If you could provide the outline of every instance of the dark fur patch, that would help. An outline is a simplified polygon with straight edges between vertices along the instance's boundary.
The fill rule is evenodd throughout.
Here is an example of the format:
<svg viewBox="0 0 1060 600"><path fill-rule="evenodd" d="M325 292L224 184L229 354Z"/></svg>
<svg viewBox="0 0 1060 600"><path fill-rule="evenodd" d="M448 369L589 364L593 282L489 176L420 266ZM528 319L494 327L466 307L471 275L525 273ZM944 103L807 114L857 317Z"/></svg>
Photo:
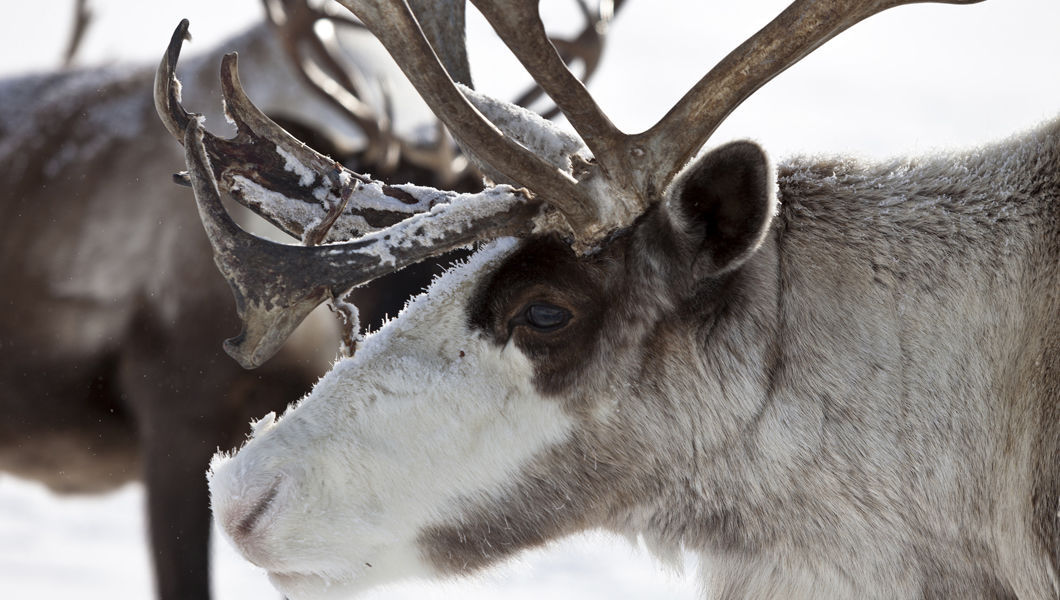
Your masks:
<svg viewBox="0 0 1060 600"><path fill-rule="evenodd" d="M614 301L614 271L619 269L610 254L579 260L566 244L553 235L529 240L484 282L469 305L469 323L497 344L515 343L534 363L536 370L535 383L542 393L549 395L559 394L577 379L598 351L600 329ZM532 302L545 302L570 310L572 317L567 325L555 331L542 333L523 325L513 324L512 320Z"/></svg>

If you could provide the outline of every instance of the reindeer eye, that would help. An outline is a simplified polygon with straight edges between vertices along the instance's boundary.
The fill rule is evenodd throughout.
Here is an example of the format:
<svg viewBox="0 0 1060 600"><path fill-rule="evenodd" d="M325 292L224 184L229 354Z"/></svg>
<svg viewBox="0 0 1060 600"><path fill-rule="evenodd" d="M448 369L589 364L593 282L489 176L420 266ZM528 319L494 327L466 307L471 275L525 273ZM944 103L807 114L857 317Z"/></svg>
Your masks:
<svg viewBox="0 0 1060 600"><path fill-rule="evenodd" d="M570 312L564 308L550 304L542 303L535 303L528 305L524 311L524 316L526 324L538 331L545 332L554 331L566 325L572 316Z"/></svg>

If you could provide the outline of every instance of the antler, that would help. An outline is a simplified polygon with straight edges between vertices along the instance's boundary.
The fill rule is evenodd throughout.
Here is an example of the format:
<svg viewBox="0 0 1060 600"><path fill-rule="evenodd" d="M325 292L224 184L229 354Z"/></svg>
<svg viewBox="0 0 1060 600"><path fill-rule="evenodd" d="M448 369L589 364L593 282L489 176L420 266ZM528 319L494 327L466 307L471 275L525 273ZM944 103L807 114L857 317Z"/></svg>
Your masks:
<svg viewBox="0 0 1060 600"><path fill-rule="evenodd" d="M563 112L595 157L597 163L574 182L529 159L519 149L512 149L483 119L467 110L432 56L405 3L376 0L340 0L381 39L430 105L465 147L489 149L480 154L493 169L549 198L549 203L565 214L581 247L589 247L616 227L630 223L648 204L655 202L683 165L699 150L723 119L754 91L832 37L860 21L887 8L925 0L797 0L777 18L735 50L695 85L659 123L644 133L629 135L618 130L567 68L546 34L535 2L524 0L472 0L519 60ZM971 4L981 0L938 0L944 3Z"/></svg>
<svg viewBox="0 0 1060 600"><path fill-rule="evenodd" d="M388 188L346 170L306 148L262 116L241 96L232 55L223 64L226 102L239 130L231 142L203 134L198 123L179 106L172 70L188 25L179 26L156 78L156 101L167 128L184 139L191 179L221 269L232 285L245 326L243 334L226 346L245 366L261 364L314 305L337 293L405 265L476 240L548 227L570 234L575 249L586 250L616 228L628 225L651 203L658 202L667 186L728 114L750 94L817 47L854 24L885 9L919 0L799 0L711 69L652 129L632 135L619 132L571 72L545 32L536 3L520 0L472 0L528 71L566 116L596 158L591 164L577 156L580 146L541 123L521 127L534 118L488 100L453 81L450 72L469 82L461 27L441 27L463 0L415 0L415 11L406 0L340 0L379 38L409 79L462 146L488 168L530 189L530 193L500 186L485 193L491 200L451 194L414 186ZM305 218L281 226L309 231L312 241L324 238L325 218L340 222L347 211L366 222L367 211L378 210L394 219L409 212L396 205L405 201L417 211L432 210L347 244L319 247L293 247L271 244L238 230L219 205L215 176L242 194L252 184L265 193L280 189L282 198L315 206L317 226L307 227ZM274 144L277 154L258 164L233 162L249 145ZM225 156L229 166L210 167L213 157ZM970 4L981 0L938 0L944 3ZM306 192L319 178L328 185ZM556 209L557 213L538 214L542 207Z"/></svg>
<svg viewBox="0 0 1060 600"><path fill-rule="evenodd" d="M246 368L258 366L272 355L307 313L320 303L405 266L477 241L508 235L526 235L534 226L531 219L540 212L541 202L524 191L501 185L479 194L463 195L412 185L390 186L353 172L306 147L266 117L247 99L238 80L236 55L226 55L221 64L221 80L226 112L238 130L232 139L221 139L202 130L198 116L187 112L181 104L175 70L183 40L190 38L186 19L179 24L156 74L155 105L165 126L184 143L189 172L177 177L193 187L219 268L232 287L244 326L241 335L226 342L226 350ZM219 205L218 179L234 197L308 245L347 240L369 233L352 242L313 249L287 246L262 240L240 230ZM557 131L551 136L552 160L581 147L579 142ZM489 100L466 91L487 114L498 110ZM522 120L541 120L535 115L524 113ZM546 131L549 126L539 122L532 129Z"/></svg>
<svg viewBox="0 0 1060 600"><path fill-rule="evenodd" d="M542 203L525 192L501 185L478 194L452 195L450 204L442 204L388 229L363 236L356 241L324 246L291 246L269 242L241 230L224 209L210 162L199 117L187 122L184 138L186 159L201 218L214 251L216 265L231 285L243 327L240 335L225 342L225 350L246 368L258 367L273 355L307 314L323 301L343 295L350 289L424 259L487 238L527 234Z"/></svg>
<svg viewBox="0 0 1060 600"><path fill-rule="evenodd" d="M658 193L696 153L725 118L750 95L773 78L826 42L855 24L886 9L906 4L929 2L949 4L974 4L982 0L796 0L776 18L729 54L688 91L673 108L654 126L644 133L628 137L622 142L629 148L626 167L634 174L636 187L644 193ZM590 149L594 145L586 139Z"/></svg>

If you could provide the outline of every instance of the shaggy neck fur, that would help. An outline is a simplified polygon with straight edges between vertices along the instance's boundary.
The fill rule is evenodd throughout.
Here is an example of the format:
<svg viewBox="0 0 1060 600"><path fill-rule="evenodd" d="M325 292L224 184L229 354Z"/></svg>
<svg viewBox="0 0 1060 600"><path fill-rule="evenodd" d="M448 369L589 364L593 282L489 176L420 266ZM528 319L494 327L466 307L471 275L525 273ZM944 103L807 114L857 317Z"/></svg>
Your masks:
<svg viewBox="0 0 1060 600"><path fill-rule="evenodd" d="M749 266L758 280L775 265L776 285L756 284L760 300L777 299L775 309L738 303L734 309L758 311L747 321L776 332L775 345L760 363L747 350L754 335L734 345L732 333L702 339L701 370L722 373L715 365L744 355L761 366L761 405L732 443L718 443L713 433L701 437L700 457L689 479L686 506L691 518L679 520L660 509L644 527L650 531L671 531L665 541L703 550L716 597L1017 597L1057 597L1057 415L1056 411L1058 246L1060 127L1055 123L1027 137L966 155L869 167L843 162L794 163L780 170L782 208L771 241ZM720 396L700 392L697 404L710 405Z"/></svg>

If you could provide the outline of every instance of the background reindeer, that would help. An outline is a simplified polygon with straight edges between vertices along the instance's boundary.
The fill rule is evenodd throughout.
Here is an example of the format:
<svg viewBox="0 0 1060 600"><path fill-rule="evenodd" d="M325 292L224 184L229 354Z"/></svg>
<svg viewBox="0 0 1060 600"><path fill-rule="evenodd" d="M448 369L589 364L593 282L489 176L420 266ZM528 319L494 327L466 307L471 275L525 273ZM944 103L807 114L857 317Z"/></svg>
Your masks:
<svg viewBox="0 0 1060 600"><path fill-rule="evenodd" d="M0 383L4 388L0 426L0 469L43 482L57 492L98 492L139 477L145 478L159 594L164 598L204 598L208 595L206 498L202 472L215 449L239 443L249 417L284 406L291 396L301 395L332 360L335 344L329 316L319 315L293 351L283 353L261 373L249 373L221 359L209 332L234 325L227 286L217 276L186 191L165 180L182 162L155 119L151 96L152 68L113 68L30 75L4 82L0 91L0 152L6 167L0 175L0 200L7 215L0 266L8 309L0 320ZM331 19L299 1L267 3L271 24L256 26L193 63L189 77L206 85L188 94L188 101L206 106L216 93L216 64L221 52L239 51L252 70L271 77L254 92L278 121L336 157L383 176L473 189L481 178L459 158L440 127L434 141L408 141L394 131L391 100L380 94L376 110L364 101L367 77L347 62L333 39L316 36L313 26ZM429 265L360 291L368 324L398 311L407 296L425 286L434 268ZM597 22L590 20L585 37L572 55L600 50ZM359 147L351 144L350 136L365 138ZM339 22L339 26L359 28L356 22Z"/></svg>
<svg viewBox="0 0 1060 600"><path fill-rule="evenodd" d="M527 188L500 186L461 197L410 186L394 190L354 173L338 171L261 118L240 92L232 56L222 66L226 104L241 133L232 141L217 140L183 110L171 88L155 97L166 128L182 132L190 178L219 267L233 287L244 329L225 349L247 367L264 363L312 306L363 282L471 240L500 239L445 276L332 371L296 406L253 424L253 439L235 455L218 454L210 468L213 514L231 541L285 593L298 598L332 596L410 575L469 573L561 536L595 526L646 537L665 551L694 550L712 565L710 595L721 597L1054 597L1060 594L1060 320L1060 119L1002 144L965 154L866 167L840 159L773 166L758 145L730 142L688 163L733 108L784 70L850 26L903 2L797 1L710 70L651 128L635 135L620 132L562 64L532 4L481 0L474 4L570 120L586 146L526 113L499 106L469 88L462 29L436 27L453 8L346 0L343 4L367 23L437 114L486 169ZM239 230L220 203L217 182L295 234L325 222L332 247L280 247ZM278 170L276 155L312 195L289 188L265 205L252 188ZM156 79L170 84L183 30L179 27ZM422 212L387 228L372 224L376 211L403 213L412 204ZM247 163L265 168L249 183Z"/></svg>
<svg viewBox="0 0 1060 600"><path fill-rule="evenodd" d="M166 133L155 124L150 93L152 74L150 68L77 70L4 81L0 138L5 165L0 196L6 213L1 273L10 309L0 321L0 380L3 384L0 469L42 481L58 492L98 492L141 476L146 482L158 593L163 598L207 598L208 517L201 507L206 497L200 472L212 450L238 442L242 420L266 406L283 404L289 394L301 394L329 362L333 337L324 316L294 354L287 354L259 376L227 367L202 333L231 322L232 314L223 304L227 287L211 273L212 264L183 193L164 181L173 164ZM263 100L289 115L299 115L302 102L318 115L341 120L306 90L298 91L293 70L283 71L284 56L272 34L263 25L231 41L262 68L281 67L279 86L262 86ZM200 62L204 83L213 69Z"/></svg>
<svg viewBox="0 0 1060 600"><path fill-rule="evenodd" d="M780 83L779 81L778 84ZM214 122L216 122L215 120ZM867 25L866 26L867 28Z"/></svg>

